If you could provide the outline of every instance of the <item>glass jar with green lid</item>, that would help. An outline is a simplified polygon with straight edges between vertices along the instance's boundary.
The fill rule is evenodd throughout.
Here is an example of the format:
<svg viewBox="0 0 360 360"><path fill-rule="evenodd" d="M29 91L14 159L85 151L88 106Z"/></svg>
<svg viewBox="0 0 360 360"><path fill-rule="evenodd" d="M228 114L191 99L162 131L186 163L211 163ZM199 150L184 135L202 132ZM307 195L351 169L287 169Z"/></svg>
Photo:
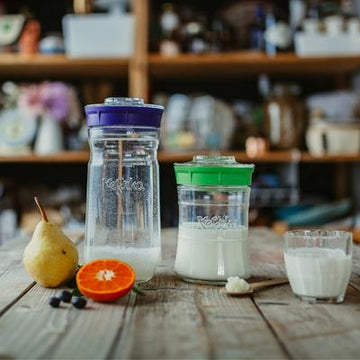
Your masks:
<svg viewBox="0 0 360 360"><path fill-rule="evenodd" d="M176 163L174 167L178 186L179 218L178 240L175 267L176 273L184 280L197 283L224 284L229 276L237 276L247 279L250 275L250 263L248 237L248 215L250 188L254 165L237 163L233 156L207 156L197 155L189 163Z"/></svg>

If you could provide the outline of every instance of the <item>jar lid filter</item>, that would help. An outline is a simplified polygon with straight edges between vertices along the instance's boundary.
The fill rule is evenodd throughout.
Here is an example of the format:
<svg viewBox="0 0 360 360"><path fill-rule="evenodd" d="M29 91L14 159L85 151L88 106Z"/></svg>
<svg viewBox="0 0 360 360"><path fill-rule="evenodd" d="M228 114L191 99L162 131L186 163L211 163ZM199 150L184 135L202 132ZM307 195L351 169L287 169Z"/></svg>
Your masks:
<svg viewBox="0 0 360 360"><path fill-rule="evenodd" d="M252 176L255 166L252 164L241 164L236 161L234 156L214 156L196 155L191 162L181 163L174 163L177 185L209 185L242 186L251 186Z"/></svg>
<svg viewBox="0 0 360 360"><path fill-rule="evenodd" d="M104 104L92 104L85 106L85 110L87 119L87 124L89 127L98 126L117 126L115 125L126 126L160 128L161 118L164 110L163 106L151 104L145 104L143 99L137 98L114 97L106 98Z"/></svg>

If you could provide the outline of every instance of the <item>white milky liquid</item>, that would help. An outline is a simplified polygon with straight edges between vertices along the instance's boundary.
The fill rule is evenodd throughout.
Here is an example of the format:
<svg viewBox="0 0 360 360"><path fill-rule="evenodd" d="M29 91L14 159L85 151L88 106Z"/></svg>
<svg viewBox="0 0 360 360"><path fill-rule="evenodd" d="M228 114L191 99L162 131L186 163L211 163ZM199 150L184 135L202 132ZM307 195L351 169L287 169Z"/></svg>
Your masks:
<svg viewBox="0 0 360 360"><path fill-rule="evenodd" d="M149 280L154 274L157 266L160 262L161 258L161 251L160 247L145 248L129 247L123 247L99 245L91 247L87 250L85 256L87 261L94 259L117 259L127 263L136 271L136 280L141 282Z"/></svg>
<svg viewBox="0 0 360 360"><path fill-rule="evenodd" d="M337 297L344 294L351 275L351 256L346 254L340 249L318 248L305 248L289 249L285 256L285 260L286 268L290 284L294 293L301 296L305 296L321 298L328 298Z"/></svg>
<svg viewBox="0 0 360 360"><path fill-rule="evenodd" d="M198 228L198 223L190 224L179 226L178 240L175 266L175 270L177 274L185 278L213 281L224 281L230 276L238 276L242 278L248 278L250 275L250 268L248 238L248 232L246 228L224 230L216 229L204 229Z"/></svg>

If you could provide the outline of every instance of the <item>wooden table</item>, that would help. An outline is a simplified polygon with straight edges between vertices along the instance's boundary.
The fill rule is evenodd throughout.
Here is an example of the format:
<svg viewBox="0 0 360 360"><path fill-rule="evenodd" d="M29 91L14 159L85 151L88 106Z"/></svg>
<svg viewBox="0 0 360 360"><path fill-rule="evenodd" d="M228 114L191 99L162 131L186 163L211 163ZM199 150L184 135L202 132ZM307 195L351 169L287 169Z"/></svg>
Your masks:
<svg viewBox="0 0 360 360"><path fill-rule="evenodd" d="M333 359L360 359L360 274L359 247L354 248L354 273L343 304L307 304L294 297L289 286L285 285L262 291L251 297L233 298L221 294L219 287L194 285L183 282L174 276L173 265L176 241L176 229L163 230L163 262L159 267L155 278L143 286L146 296L131 294L112 304L103 304L90 301L86 310L78 310L69 305L55 310L48 305L48 297L55 294L58 290L45 289L33 283L23 269L21 257L24 241L12 241L0 247L0 359L112 359L117 358L132 359L136 358L157 359L230 359L253 358L280 359L296 358ZM252 249L252 271L255 279L284 276L281 239L269 230L262 228L250 230Z"/></svg>

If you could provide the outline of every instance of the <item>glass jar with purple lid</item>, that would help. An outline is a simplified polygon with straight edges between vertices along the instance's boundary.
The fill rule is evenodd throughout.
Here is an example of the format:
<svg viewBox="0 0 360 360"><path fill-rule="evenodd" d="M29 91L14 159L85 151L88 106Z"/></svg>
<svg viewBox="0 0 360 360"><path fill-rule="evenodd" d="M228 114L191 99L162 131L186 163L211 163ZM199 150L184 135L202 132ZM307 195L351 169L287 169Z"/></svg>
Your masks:
<svg viewBox="0 0 360 360"><path fill-rule="evenodd" d="M104 104L92 104L85 107L87 119L90 149L90 158L88 169L87 202L85 242L85 249L84 253L85 261L102 258L110 258L122 260L130 264L135 269L137 282L143 282L148 280L152 277L161 258L160 237L159 180L157 155L159 130L163 110L162 106L147 104L141 99L133 98L107 98Z"/></svg>

